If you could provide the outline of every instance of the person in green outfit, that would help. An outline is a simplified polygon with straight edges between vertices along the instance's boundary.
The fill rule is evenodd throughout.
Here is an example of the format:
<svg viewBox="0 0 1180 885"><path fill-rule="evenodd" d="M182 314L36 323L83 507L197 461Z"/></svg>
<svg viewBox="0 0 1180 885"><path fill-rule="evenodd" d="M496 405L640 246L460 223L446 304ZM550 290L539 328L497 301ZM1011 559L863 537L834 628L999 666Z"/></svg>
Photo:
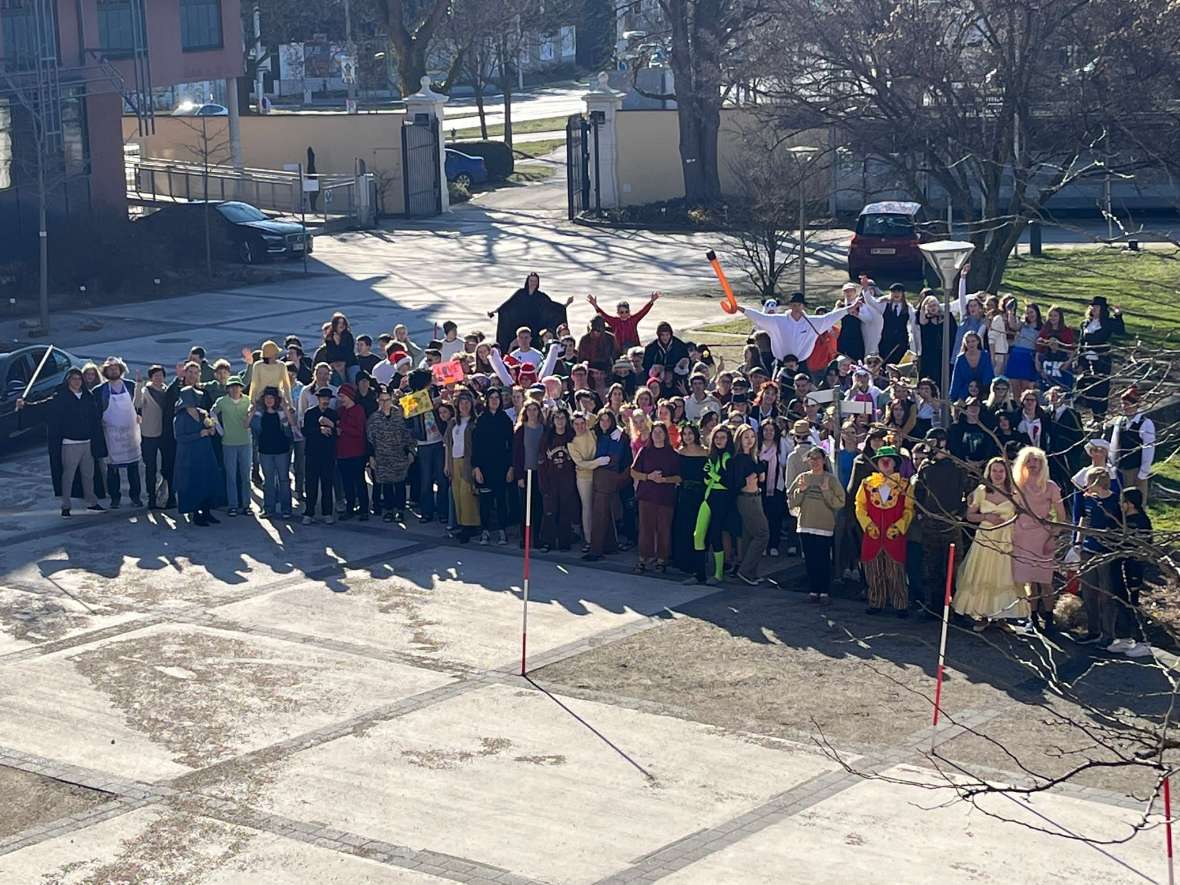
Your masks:
<svg viewBox="0 0 1180 885"><path fill-rule="evenodd" d="M225 472L228 517L250 513L250 477L252 457L252 436L249 424L250 401L243 395L244 383L239 375L230 375L225 382L226 393L218 398L213 406L213 411L219 423Z"/></svg>
<svg viewBox="0 0 1180 885"><path fill-rule="evenodd" d="M733 455L733 439L728 425L716 426L710 436L709 453L704 469L705 495L698 512L693 537L697 565L695 579L697 583L717 584L723 580L725 558L723 533L729 531L734 513L734 499L731 462ZM713 575L707 575L708 549L712 549Z"/></svg>

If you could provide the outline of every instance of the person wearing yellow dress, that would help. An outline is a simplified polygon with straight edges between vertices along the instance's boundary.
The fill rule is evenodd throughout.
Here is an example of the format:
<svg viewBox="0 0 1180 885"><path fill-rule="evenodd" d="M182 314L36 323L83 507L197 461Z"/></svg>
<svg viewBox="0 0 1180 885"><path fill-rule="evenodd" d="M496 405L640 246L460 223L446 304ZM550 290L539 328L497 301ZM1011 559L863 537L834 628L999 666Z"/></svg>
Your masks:
<svg viewBox="0 0 1180 885"><path fill-rule="evenodd" d="M969 501L967 520L980 526L958 576L957 589L952 604L955 613L976 619L975 630L982 633L992 621L999 621L1030 618L1030 610L1026 590L1014 579L1012 534L1016 516L1011 475L1004 459L996 457L988 461L984 472L985 482L976 488Z"/></svg>

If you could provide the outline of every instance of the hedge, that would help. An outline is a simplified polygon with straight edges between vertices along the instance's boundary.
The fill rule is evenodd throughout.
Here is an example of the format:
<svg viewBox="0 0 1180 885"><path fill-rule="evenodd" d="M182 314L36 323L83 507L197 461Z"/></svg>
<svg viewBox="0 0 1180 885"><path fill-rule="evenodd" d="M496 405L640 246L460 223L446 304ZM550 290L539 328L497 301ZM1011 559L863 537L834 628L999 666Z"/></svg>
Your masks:
<svg viewBox="0 0 1180 885"><path fill-rule="evenodd" d="M503 141L461 141L459 142L449 142L446 146L462 153L484 159L490 181L505 181L514 170L514 158L512 152Z"/></svg>

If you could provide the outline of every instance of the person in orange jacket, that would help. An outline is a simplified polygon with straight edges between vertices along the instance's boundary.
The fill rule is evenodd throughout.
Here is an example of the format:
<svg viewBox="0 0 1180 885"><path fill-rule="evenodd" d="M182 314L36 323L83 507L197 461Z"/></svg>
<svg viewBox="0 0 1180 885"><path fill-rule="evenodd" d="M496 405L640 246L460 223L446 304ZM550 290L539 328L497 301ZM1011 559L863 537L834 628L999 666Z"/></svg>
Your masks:
<svg viewBox="0 0 1180 885"><path fill-rule="evenodd" d="M857 490L855 501L855 514L863 532L861 557L867 582L868 614L878 614L888 605L894 609L898 617L908 617L908 593L904 569L906 556L906 533L913 518L914 504L908 480L898 474L900 455L896 447L887 445L877 449L873 458L877 470L863 480Z"/></svg>

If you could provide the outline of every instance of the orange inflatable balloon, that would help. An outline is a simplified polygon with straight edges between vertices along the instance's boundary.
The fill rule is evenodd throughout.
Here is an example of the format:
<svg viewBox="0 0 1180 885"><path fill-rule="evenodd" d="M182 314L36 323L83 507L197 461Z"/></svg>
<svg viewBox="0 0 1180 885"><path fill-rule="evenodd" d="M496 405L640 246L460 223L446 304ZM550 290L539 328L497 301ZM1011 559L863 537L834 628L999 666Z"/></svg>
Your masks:
<svg viewBox="0 0 1180 885"><path fill-rule="evenodd" d="M722 310L729 314L736 314L739 309L734 294L714 251L710 250L705 254L719 281L725 296L721 303Z"/></svg>

